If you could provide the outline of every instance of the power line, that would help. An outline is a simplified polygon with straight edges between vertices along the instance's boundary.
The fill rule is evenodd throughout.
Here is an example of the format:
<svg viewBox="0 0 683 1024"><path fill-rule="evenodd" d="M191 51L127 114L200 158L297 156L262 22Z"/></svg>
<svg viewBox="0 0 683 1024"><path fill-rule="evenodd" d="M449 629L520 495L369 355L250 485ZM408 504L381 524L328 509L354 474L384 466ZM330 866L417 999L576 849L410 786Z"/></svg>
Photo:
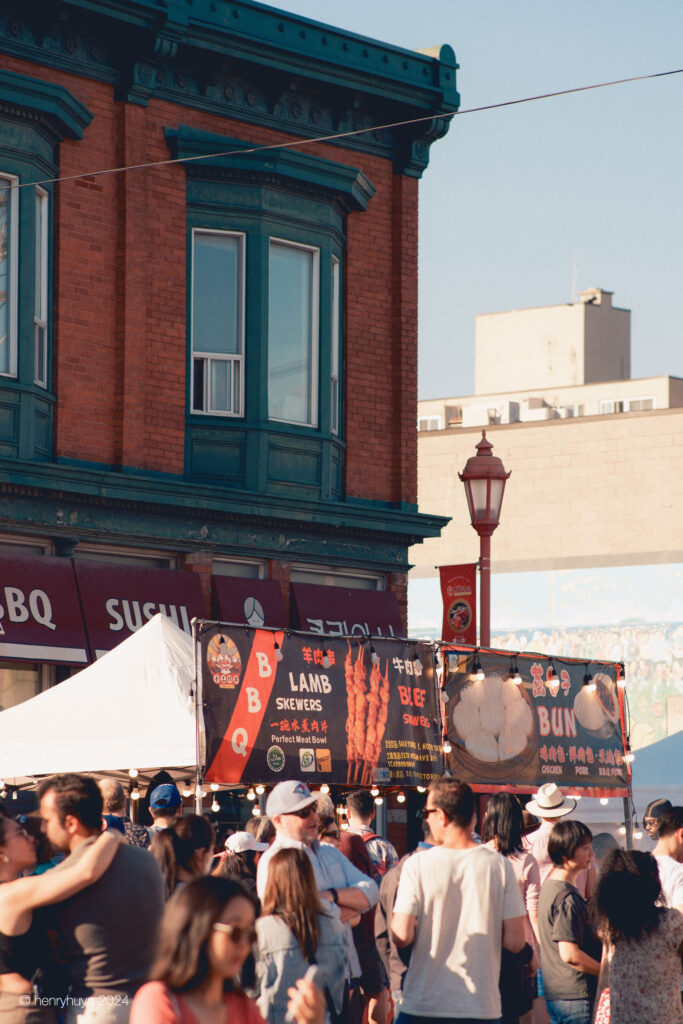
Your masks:
<svg viewBox="0 0 683 1024"><path fill-rule="evenodd" d="M621 79L535 95L442 114L433 114L402 121L377 125L316 137L217 152L189 157L173 158L87 172L71 175L0 186L1 191L53 184L106 175L220 158L246 155L282 149L290 149L362 135L367 133L409 126L439 119L447 119L562 96L683 73L682 68L668 71L628 77Z"/></svg>

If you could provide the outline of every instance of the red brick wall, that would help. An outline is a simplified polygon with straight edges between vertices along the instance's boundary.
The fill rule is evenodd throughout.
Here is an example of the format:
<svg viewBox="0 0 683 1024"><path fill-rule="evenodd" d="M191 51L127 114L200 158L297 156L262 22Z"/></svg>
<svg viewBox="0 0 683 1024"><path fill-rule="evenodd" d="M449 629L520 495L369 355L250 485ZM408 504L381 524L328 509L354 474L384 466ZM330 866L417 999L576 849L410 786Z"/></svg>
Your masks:
<svg viewBox="0 0 683 1024"><path fill-rule="evenodd" d="M185 170L172 165L61 183L56 190L59 247L56 260L55 384L59 398L56 426L57 456L172 473L183 472L186 378L186 263ZM345 261L345 369L346 493L359 498L416 502L417 254L417 180L394 175L391 162L316 142L307 147L309 153L361 168L378 189L367 211L348 216L348 250ZM285 141L293 137L151 98L147 107L115 102L112 87L8 57L3 63L9 69L63 85L95 115L82 141L61 143L60 172L63 176L169 158L162 128L185 124L254 142Z"/></svg>

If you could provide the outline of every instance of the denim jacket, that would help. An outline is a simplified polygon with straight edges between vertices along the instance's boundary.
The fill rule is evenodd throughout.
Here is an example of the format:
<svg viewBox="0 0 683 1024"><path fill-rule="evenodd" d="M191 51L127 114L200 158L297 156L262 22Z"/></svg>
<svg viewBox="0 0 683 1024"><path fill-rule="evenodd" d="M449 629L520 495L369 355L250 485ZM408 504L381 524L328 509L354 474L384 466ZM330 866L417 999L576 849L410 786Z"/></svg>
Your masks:
<svg viewBox="0 0 683 1024"><path fill-rule="evenodd" d="M257 1004L263 1017L271 1024L284 1024L288 1001L287 990L303 977L310 965L309 961L305 958L295 937L283 920L277 916L271 915L257 920L256 981ZM347 946L344 926L335 917L323 912L318 916L320 936L315 958L331 996L336 1011L341 1013L348 974Z"/></svg>

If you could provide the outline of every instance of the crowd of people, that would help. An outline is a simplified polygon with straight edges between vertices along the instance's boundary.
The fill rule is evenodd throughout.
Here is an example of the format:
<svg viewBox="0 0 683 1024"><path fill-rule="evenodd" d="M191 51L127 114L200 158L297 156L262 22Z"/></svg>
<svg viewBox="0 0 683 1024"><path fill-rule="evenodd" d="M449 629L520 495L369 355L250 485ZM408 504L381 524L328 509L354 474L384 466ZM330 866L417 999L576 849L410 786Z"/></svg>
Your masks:
<svg viewBox="0 0 683 1024"><path fill-rule="evenodd" d="M18 820L0 811L0 1024L286 1024L445 1024L449 1021L497 1024L605 1024L683 1024L681 985L683 946L683 810L660 798L648 807L643 821L655 844L652 854L612 848L596 857L589 828L570 816L576 802L548 782L524 808L509 792L491 795L478 835L475 797L469 785L448 777L431 781L423 810L424 842L400 859L391 843L373 830L374 800L365 789L347 795L347 827L340 829L332 800L296 780L279 782L269 794L264 815L251 817L244 831L230 834L217 854L214 826L202 815L183 813L180 795L172 783L157 787L150 797L153 825L148 829L126 817L124 792L117 782L70 774L46 779L38 789L39 813Z"/></svg>

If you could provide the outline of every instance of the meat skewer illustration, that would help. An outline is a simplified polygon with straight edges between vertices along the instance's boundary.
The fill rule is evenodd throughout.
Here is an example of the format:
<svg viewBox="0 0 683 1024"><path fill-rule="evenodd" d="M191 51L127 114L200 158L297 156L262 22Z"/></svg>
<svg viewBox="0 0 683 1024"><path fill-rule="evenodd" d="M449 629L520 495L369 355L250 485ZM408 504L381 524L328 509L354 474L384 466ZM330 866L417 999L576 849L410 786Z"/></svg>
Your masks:
<svg viewBox="0 0 683 1024"><path fill-rule="evenodd" d="M354 677L353 654L350 640L348 640L348 652L345 659L345 677L347 697L347 719L346 723L347 741L347 785L351 782L352 765L355 758L355 710L356 704L354 686Z"/></svg>
<svg viewBox="0 0 683 1024"><path fill-rule="evenodd" d="M376 741L376 725L380 701L379 692L381 677L379 660L372 667L370 674L369 691L366 698L368 706L367 725L363 753L362 755L364 762L360 785L368 785L372 780L368 778L369 768L374 752Z"/></svg>
<svg viewBox="0 0 683 1024"><path fill-rule="evenodd" d="M366 697L365 692L366 670L364 662L364 649L361 645L354 667L355 714L354 731L354 766L353 785L358 784L365 738Z"/></svg>
<svg viewBox="0 0 683 1024"><path fill-rule="evenodd" d="M376 737L375 746L371 762L369 768L369 774L371 778L376 770L380 759L383 739L386 728L388 713L388 706L390 698L390 688L388 668L389 663L387 659L385 674L381 678L382 684L379 693L380 702L377 716L376 729Z"/></svg>

